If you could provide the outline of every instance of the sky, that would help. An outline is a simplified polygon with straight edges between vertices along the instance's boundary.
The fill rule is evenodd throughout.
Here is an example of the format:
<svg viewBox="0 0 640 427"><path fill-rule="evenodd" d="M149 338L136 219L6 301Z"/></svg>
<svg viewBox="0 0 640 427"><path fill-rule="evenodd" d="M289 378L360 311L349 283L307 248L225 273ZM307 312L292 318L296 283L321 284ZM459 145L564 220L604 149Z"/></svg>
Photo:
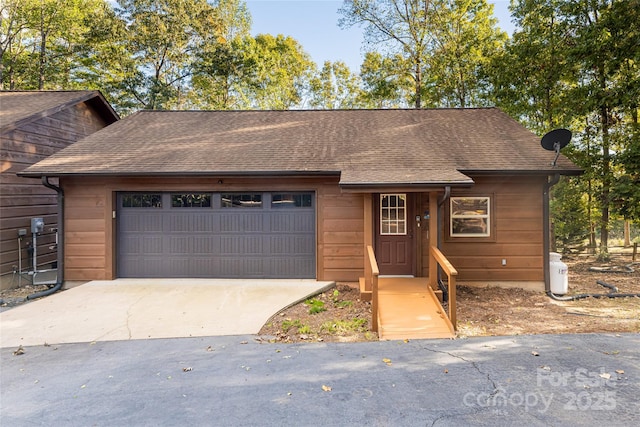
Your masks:
<svg viewBox="0 0 640 427"><path fill-rule="evenodd" d="M326 59L334 62L340 60L346 63L353 73L358 73L363 60L362 47L363 43L362 28L354 27L347 30L340 29L337 24L340 17L338 10L343 2L339 0L245 0L253 20L252 29L252 35L264 33L275 35L282 34L292 37L297 40L320 69ZM509 0L487 0L494 5L494 14L498 18L500 27L511 35L514 29L508 9Z"/></svg>

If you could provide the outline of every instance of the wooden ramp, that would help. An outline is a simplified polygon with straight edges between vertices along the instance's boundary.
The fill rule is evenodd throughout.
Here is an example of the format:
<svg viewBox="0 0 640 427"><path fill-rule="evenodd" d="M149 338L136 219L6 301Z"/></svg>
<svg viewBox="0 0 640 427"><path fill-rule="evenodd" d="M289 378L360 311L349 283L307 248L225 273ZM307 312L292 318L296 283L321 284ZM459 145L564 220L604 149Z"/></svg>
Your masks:
<svg viewBox="0 0 640 427"><path fill-rule="evenodd" d="M378 282L379 340L447 338L453 338L455 334L454 328L441 305L436 295L429 285L427 278L380 277Z"/></svg>

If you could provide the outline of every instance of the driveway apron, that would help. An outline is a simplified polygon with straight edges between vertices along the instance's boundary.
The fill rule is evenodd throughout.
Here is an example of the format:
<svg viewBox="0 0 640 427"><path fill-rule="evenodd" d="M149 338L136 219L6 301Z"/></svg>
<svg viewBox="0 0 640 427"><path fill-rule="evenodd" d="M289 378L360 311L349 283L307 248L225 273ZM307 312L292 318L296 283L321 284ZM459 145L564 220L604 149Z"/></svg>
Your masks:
<svg viewBox="0 0 640 427"><path fill-rule="evenodd" d="M93 281L78 287L63 291L0 313L0 347L102 341L232 335L256 334L270 317L286 307L331 287L335 283L312 280L271 279L265 280L222 279L118 279L111 281Z"/></svg>

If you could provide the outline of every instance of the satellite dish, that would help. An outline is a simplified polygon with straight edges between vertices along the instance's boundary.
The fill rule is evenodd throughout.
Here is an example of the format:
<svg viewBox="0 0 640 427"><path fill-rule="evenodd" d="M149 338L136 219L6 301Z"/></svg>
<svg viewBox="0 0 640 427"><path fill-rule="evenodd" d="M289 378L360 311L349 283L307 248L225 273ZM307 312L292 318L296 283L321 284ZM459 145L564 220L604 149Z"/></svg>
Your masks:
<svg viewBox="0 0 640 427"><path fill-rule="evenodd" d="M560 153L560 150L569 144L572 134L570 130L559 128L561 129L556 129L549 132L542 137L541 144L544 149L550 151L555 151L556 155L551 165L555 166Z"/></svg>

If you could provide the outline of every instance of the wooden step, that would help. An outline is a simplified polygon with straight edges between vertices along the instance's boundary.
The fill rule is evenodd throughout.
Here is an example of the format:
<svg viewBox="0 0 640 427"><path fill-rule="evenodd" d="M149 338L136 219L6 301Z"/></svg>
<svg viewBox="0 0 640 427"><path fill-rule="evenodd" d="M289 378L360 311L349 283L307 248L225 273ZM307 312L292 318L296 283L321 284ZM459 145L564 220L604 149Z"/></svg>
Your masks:
<svg viewBox="0 0 640 427"><path fill-rule="evenodd" d="M363 301L372 301L372 292L365 289L365 278L360 276L359 280L360 298Z"/></svg>

